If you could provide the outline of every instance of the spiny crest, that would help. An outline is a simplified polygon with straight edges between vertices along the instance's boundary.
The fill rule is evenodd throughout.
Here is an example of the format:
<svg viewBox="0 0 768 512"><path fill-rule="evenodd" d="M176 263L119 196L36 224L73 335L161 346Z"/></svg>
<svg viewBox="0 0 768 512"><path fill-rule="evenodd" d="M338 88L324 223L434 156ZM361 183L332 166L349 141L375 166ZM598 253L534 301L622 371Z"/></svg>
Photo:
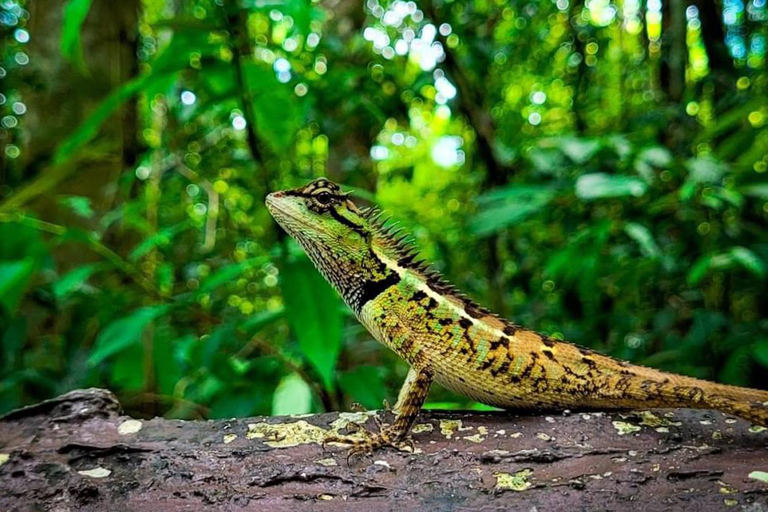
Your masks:
<svg viewBox="0 0 768 512"><path fill-rule="evenodd" d="M376 207L369 207L362 211L361 215L369 222L371 230L382 239L389 249L395 253L399 265L424 276L428 286L441 295L454 297L463 303L465 311L474 318L491 317L507 322L496 314L479 305L450 283L426 261L419 258L418 251L415 246L415 240L410 234L398 235L402 228L397 222L391 222L391 217Z"/></svg>

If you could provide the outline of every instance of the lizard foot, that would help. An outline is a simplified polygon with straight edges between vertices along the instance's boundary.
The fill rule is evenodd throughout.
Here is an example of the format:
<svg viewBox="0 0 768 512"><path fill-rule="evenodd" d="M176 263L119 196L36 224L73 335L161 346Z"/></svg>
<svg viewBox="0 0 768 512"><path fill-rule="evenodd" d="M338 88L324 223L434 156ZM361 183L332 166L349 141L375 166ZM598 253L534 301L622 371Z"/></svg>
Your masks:
<svg viewBox="0 0 768 512"><path fill-rule="evenodd" d="M415 448L412 441L413 440L397 441L397 435L388 427L381 428L380 433L372 433L356 423L351 423L347 426L360 433L363 437L337 435L331 434L325 437L322 444L324 450L327 443L337 443L349 446L347 454L347 464L352 457L359 455L365 455L370 454L379 449L386 447L392 447L400 451L413 452Z"/></svg>

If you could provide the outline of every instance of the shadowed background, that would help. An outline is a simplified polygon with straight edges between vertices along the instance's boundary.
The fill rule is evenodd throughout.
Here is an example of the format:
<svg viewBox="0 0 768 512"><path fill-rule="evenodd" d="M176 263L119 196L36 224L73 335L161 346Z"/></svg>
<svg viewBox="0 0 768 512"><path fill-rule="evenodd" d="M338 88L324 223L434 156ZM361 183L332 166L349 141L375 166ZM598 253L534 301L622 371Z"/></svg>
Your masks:
<svg viewBox="0 0 768 512"><path fill-rule="evenodd" d="M297 248L274 224L262 203L266 193L325 176L355 190L358 200L380 204L413 235L424 257L472 297L518 323L641 364L732 384L768 388L768 77L766 67L767 9L765 0L623 0L359 2L355 1L93 0L1 0L0 15L0 413L80 387L110 387L131 415L203 418L311 412L348 407L353 400L373 409L394 398L408 368L366 333ZM436 387L427 404L436 407L480 407Z"/></svg>

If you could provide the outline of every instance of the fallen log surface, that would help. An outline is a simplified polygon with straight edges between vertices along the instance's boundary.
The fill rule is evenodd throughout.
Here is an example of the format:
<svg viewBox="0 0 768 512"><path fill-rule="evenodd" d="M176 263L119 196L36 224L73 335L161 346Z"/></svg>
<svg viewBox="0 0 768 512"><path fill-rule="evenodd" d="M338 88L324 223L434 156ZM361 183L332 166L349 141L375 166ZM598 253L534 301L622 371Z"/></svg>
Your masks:
<svg viewBox="0 0 768 512"><path fill-rule="evenodd" d="M367 510L522 510L526 511L627 510L729 510L768 511L768 431L716 412L687 410L610 413L593 412L534 414L424 411L414 430L414 453L386 450L347 461L345 448L338 446L321 447L320 442L330 429L346 433L349 420L375 428L374 412L329 414L206 421L138 420L123 416L117 399L106 389L78 390L0 417L0 509L5 510L131 510L171 512L179 510Z"/></svg>

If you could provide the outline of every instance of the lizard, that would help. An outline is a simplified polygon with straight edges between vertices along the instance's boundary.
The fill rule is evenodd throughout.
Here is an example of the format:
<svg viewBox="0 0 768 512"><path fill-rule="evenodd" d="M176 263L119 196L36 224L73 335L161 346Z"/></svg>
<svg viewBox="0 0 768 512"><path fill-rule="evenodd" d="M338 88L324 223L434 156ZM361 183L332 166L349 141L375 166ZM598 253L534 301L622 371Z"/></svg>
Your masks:
<svg viewBox="0 0 768 512"><path fill-rule="evenodd" d="M369 453L384 446L403 448L433 382L481 403L505 409L551 409L594 408L621 410L644 408L702 408L722 411L762 426L768 426L768 391L725 385L636 365L527 329L494 314L472 301L419 258L408 236L400 236L377 208L359 208L337 184L321 177L300 188L274 192L266 197L267 208L278 224L297 241L320 272L335 289L371 335L407 362L409 370L394 407L394 421L373 433L362 429L362 436L329 435L324 441L349 445L349 454Z"/></svg>

